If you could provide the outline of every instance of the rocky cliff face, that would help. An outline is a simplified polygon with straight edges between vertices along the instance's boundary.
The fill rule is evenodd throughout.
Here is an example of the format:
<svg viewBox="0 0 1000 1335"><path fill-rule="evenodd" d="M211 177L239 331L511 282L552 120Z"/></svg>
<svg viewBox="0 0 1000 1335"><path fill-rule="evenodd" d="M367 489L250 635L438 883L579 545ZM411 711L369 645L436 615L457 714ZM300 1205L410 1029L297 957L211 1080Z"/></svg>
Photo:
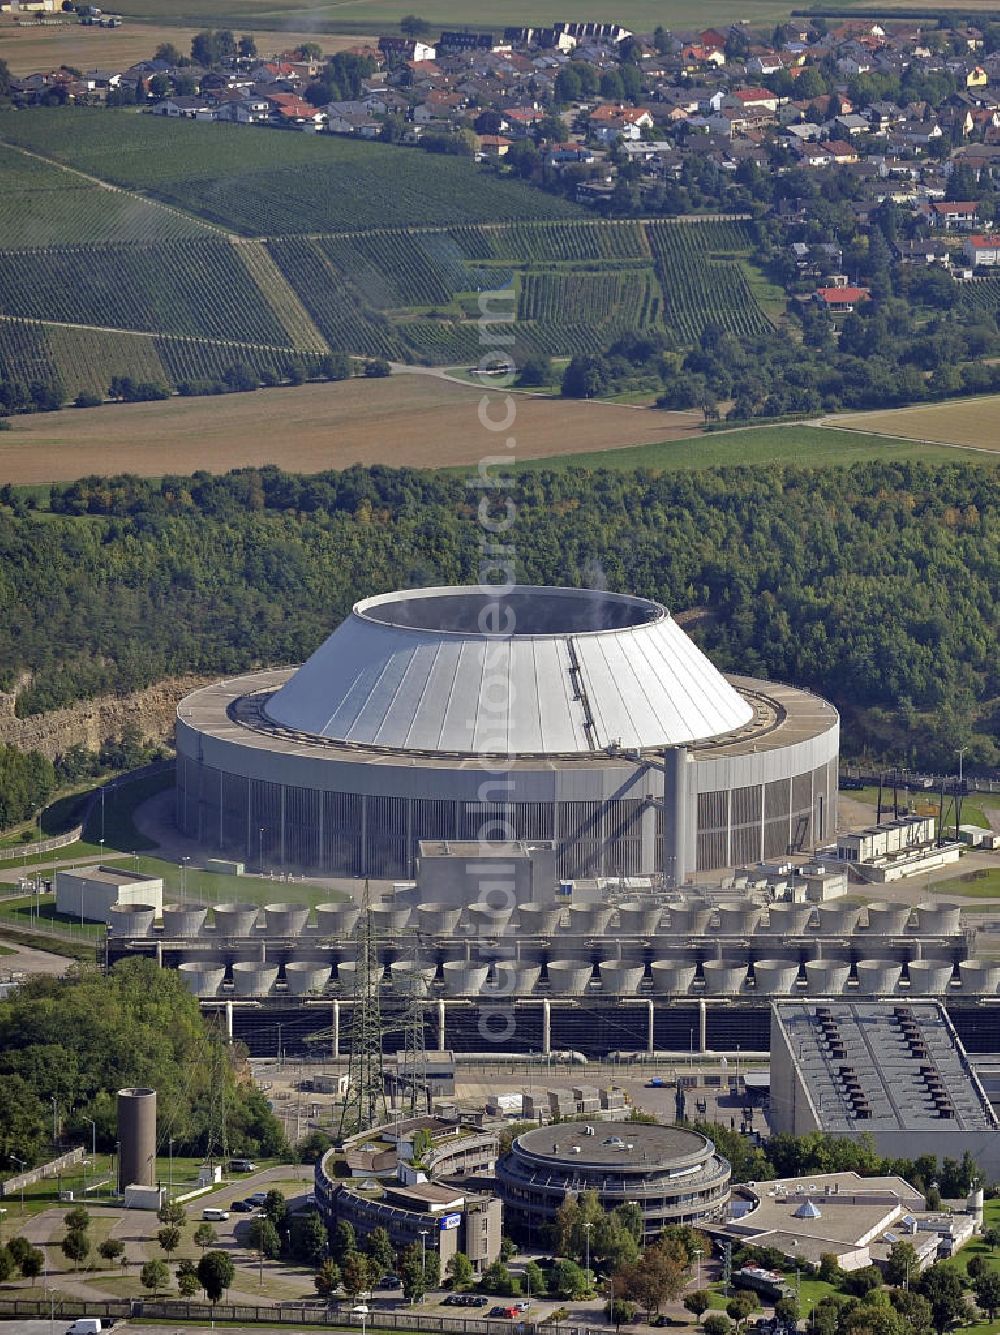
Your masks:
<svg viewBox="0 0 1000 1335"><path fill-rule="evenodd" d="M183 696L213 678L190 675L167 679L141 691L121 696L102 696L66 708L24 718L15 716L15 695L0 692L0 744L12 745L23 751L38 750L52 760L75 744L95 751L109 738L119 737L127 725L136 726L146 741L172 741L177 703Z"/></svg>

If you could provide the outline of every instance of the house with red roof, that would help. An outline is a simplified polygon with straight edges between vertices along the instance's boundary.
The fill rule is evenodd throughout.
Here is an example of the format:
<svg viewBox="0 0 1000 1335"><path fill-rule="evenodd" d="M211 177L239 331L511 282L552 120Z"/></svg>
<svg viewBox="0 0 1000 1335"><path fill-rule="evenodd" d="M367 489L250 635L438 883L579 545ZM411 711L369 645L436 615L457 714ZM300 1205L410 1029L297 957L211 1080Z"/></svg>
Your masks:
<svg viewBox="0 0 1000 1335"><path fill-rule="evenodd" d="M988 233L986 234L974 234L966 238L963 244L963 253L966 259L974 268L980 267L997 267L1000 263L1000 233Z"/></svg>
<svg viewBox="0 0 1000 1335"><path fill-rule="evenodd" d="M870 299L871 294L869 289L863 287L850 285L818 288L814 295L816 300L827 309L834 313L851 313L856 306Z"/></svg>

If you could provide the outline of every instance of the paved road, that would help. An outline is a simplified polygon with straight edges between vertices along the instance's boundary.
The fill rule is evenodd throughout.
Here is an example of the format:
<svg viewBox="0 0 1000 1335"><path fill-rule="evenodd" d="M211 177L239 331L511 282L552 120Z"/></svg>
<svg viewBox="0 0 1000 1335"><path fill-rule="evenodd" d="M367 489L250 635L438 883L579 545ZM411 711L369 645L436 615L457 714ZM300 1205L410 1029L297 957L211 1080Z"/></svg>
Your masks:
<svg viewBox="0 0 1000 1335"><path fill-rule="evenodd" d="M75 961L67 957L27 947L0 935L0 944L7 950L12 950L14 954L0 954L0 982L16 973L62 976Z"/></svg>

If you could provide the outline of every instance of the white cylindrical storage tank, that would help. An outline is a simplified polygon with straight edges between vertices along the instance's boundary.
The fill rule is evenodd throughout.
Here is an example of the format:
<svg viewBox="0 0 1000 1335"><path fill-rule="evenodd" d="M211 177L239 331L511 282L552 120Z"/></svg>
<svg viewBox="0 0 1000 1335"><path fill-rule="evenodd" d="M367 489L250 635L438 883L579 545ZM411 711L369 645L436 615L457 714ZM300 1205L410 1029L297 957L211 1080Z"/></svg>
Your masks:
<svg viewBox="0 0 1000 1335"><path fill-rule="evenodd" d="M355 960L344 960L337 963L337 979L343 993L348 995L353 993L355 984L357 966Z"/></svg>
<svg viewBox="0 0 1000 1335"><path fill-rule="evenodd" d="M395 960L390 966L390 975L396 988L401 991L416 991L418 995L425 995L437 972L436 962L411 958Z"/></svg>
<svg viewBox="0 0 1000 1335"><path fill-rule="evenodd" d="M608 994L634 996L645 973L644 964L631 964L621 960L601 961L598 966L604 992Z"/></svg>
<svg viewBox="0 0 1000 1335"><path fill-rule="evenodd" d="M299 936L305 929L309 916L309 905L290 903L272 903L265 906L264 911L267 935L279 937Z"/></svg>
<svg viewBox="0 0 1000 1335"><path fill-rule="evenodd" d="M322 935L342 939L350 937L360 917L360 907L349 901L339 903L329 903L318 905L316 909L317 932Z"/></svg>
<svg viewBox="0 0 1000 1335"><path fill-rule="evenodd" d="M953 967L950 962L924 959L911 961L908 966L911 993L915 995L938 995L949 990L950 983L953 975Z"/></svg>
<svg viewBox="0 0 1000 1335"><path fill-rule="evenodd" d="M518 906L519 935L552 935L558 928L560 918L563 912L563 906L553 903L529 902Z"/></svg>
<svg viewBox="0 0 1000 1335"><path fill-rule="evenodd" d="M519 997L531 995L541 975L541 964L523 964L510 960L494 961L493 980L483 988L483 995L489 995L501 999L508 997Z"/></svg>
<svg viewBox="0 0 1000 1335"><path fill-rule="evenodd" d="M610 905L597 903L593 904L571 904L569 908L569 932L587 935L602 935L609 924L613 911Z"/></svg>
<svg viewBox="0 0 1000 1335"><path fill-rule="evenodd" d="M435 935L452 935L459 924L461 913L461 907L456 907L440 902L427 902L417 905L417 925L421 931Z"/></svg>
<svg viewBox="0 0 1000 1335"><path fill-rule="evenodd" d="M886 902L877 902L868 905L868 931L875 935L889 936L902 935L905 931L911 910L909 905Z"/></svg>
<svg viewBox="0 0 1000 1335"><path fill-rule="evenodd" d="M696 976L697 965L682 959L662 959L651 962L650 969L654 994L683 994L688 992Z"/></svg>
<svg viewBox="0 0 1000 1335"><path fill-rule="evenodd" d="M225 966L209 961L194 960L181 963L178 968L178 974L193 995L200 997L213 997L217 995L225 977Z"/></svg>
<svg viewBox="0 0 1000 1335"><path fill-rule="evenodd" d="M412 908L408 905L384 904L372 906L372 920L375 930L384 935L397 934L405 929L411 915Z"/></svg>
<svg viewBox="0 0 1000 1335"><path fill-rule="evenodd" d="M278 966L254 961L243 961L233 965L233 980L235 995L243 997L261 997L269 994L278 976Z"/></svg>
<svg viewBox="0 0 1000 1335"><path fill-rule="evenodd" d="M442 967L445 993L450 996L479 996L486 981L489 970L489 964L475 964L461 960L445 961Z"/></svg>
<svg viewBox="0 0 1000 1335"><path fill-rule="evenodd" d="M712 913L711 907L702 903L692 903L683 905L670 905L669 910L669 926L672 935L702 935L707 931Z"/></svg>
<svg viewBox="0 0 1000 1335"><path fill-rule="evenodd" d="M957 935L961 932L960 921L961 906L957 903L945 901L923 902L917 906L917 927L921 935Z"/></svg>
<svg viewBox="0 0 1000 1335"><path fill-rule="evenodd" d="M502 934L507 930L513 913L514 905L507 907L496 907L484 902L476 902L467 907L467 920L476 935L491 937Z"/></svg>
<svg viewBox="0 0 1000 1335"><path fill-rule="evenodd" d="M843 904L836 901L817 905L818 924L817 931L820 936L846 937L854 932L860 919L861 905Z"/></svg>
<svg viewBox="0 0 1000 1335"><path fill-rule="evenodd" d="M799 974L799 967L796 961L772 959L754 961L755 992L764 995L786 995L793 991Z"/></svg>
<svg viewBox="0 0 1000 1335"><path fill-rule="evenodd" d="M747 965L739 959L722 959L705 961L702 967L704 976L706 993L712 995L732 995L740 992L747 974Z"/></svg>
<svg viewBox="0 0 1000 1335"><path fill-rule="evenodd" d="M319 961L291 961L285 967L285 976L289 994L297 996L322 993L330 976L330 964Z"/></svg>
<svg viewBox="0 0 1000 1335"><path fill-rule="evenodd" d="M626 900L619 905L619 933L631 935L651 935L656 932L664 907L655 900Z"/></svg>
<svg viewBox="0 0 1000 1335"><path fill-rule="evenodd" d="M852 968L848 962L836 960L822 959L807 961L804 966L807 986L807 994L811 996L838 996L844 991Z"/></svg>
<svg viewBox="0 0 1000 1335"><path fill-rule="evenodd" d="M562 959L549 962L547 966L548 977L553 993L580 995L585 992L593 974L592 964L588 961Z"/></svg>
<svg viewBox="0 0 1000 1335"><path fill-rule="evenodd" d="M977 995L995 995L1000 987L1000 961L970 958L959 962L959 969L962 991Z"/></svg>
<svg viewBox="0 0 1000 1335"><path fill-rule="evenodd" d="M207 914L207 908L193 903L175 903L164 906L162 911L163 933L165 937L190 939L199 936L203 929Z"/></svg>
<svg viewBox="0 0 1000 1335"><path fill-rule="evenodd" d="M800 936L806 932L813 908L812 904L797 904L780 902L771 904L768 909L768 922L761 930L769 935Z"/></svg>
<svg viewBox="0 0 1000 1335"><path fill-rule="evenodd" d="M255 926L259 910L256 905L244 903L231 902L217 905L214 910L215 934L220 937L239 938L251 935Z"/></svg>
<svg viewBox="0 0 1000 1335"><path fill-rule="evenodd" d="M114 904L107 909L105 916L106 923L116 938L147 938L152 934L153 926L157 911L154 906L138 904Z"/></svg>
<svg viewBox="0 0 1000 1335"><path fill-rule="evenodd" d="M754 932L763 914L763 909L751 901L720 904L718 909L719 919L719 933L725 935L748 935Z"/></svg>
<svg viewBox="0 0 1000 1335"><path fill-rule="evenodd" d="M868 996L886 995L893 992L898 985L902 970L902 965L893 959L862 959L857 963L856 968L860 994Z"/></svg>

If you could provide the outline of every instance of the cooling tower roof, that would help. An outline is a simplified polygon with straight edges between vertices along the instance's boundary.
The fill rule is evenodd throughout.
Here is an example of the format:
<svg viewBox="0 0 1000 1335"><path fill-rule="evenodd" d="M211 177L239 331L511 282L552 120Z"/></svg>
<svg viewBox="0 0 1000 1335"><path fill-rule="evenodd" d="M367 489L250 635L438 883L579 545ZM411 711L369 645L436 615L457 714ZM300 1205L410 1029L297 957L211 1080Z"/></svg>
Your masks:
<svg viewBox="0 0 1000 1335"><path fill-rule="evenodd" d="M389 749L468 754L560 754L602 751L615 743L626 749L647 749L698 741L734 732L752 721L753 710L657 602L593 590L520 586L498 599L477 587L425 588L365 599L266 704L267 717L284 728L338 742Z"/></svg>

